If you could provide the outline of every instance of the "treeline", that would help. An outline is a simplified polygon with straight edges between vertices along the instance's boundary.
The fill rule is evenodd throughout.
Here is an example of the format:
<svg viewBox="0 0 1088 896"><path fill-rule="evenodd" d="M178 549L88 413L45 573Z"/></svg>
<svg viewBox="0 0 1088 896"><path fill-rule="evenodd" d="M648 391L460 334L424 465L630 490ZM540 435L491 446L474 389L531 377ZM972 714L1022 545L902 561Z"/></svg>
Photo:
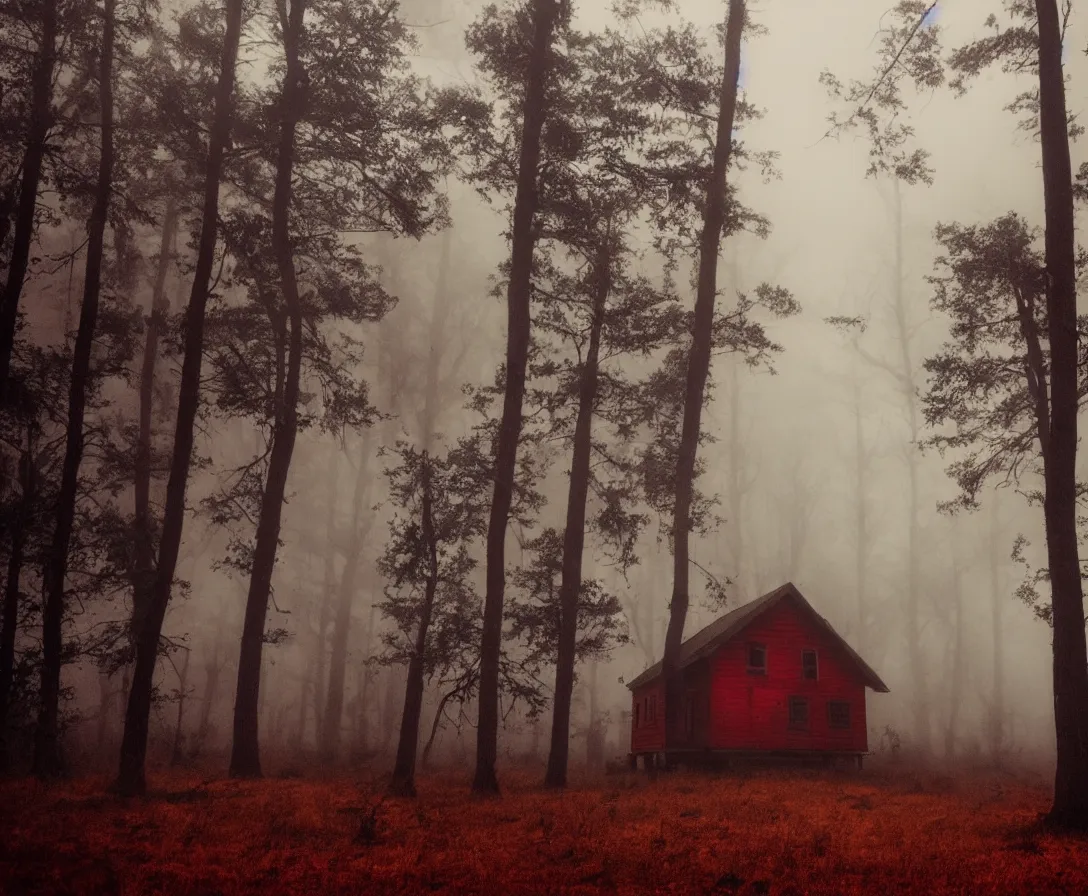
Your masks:
<svg viewBox="0 0 1088 896"><path fill-rule="evenodd" d="M452 86L427 82L414 71L411 17L436 8L387 0L229 0L163 9L151 0L37 0L0 6L0 259L0 426L4 448L3 545L6 573L0 633L0 722L5 762L50 778L64 772L65 665L91 660L101 671L104 695L118 678L125 712L116 789L143 792L150 722L172 668L180 736L191 654L188 639L163 627L202 563L230 573L244 594L240 644L222 644L217 620L200 730L206 734L212 689L227 690L220 651L237 655L229 773L259 776L265 646L304 636L314 641L299 693L300 733L312 707L321 756L338 757L346 710L367 713L375 667L403 669L403 695L383 694L383 716L400 715L392 790L412 794L427 693L437 702L427 745L452 710L476 709L475 792L495 794L500 720L515 706L552 717L546 785L566 785L576 671L626 639L626 621L616 588L650 540L662 538L674 558L664 659L668 707L679 706L675 668L691 598L691 569L719 596L717 577L691 562L689 538L716 525L715 497L698 489L713 357L728 352L761 366L780 351L762 322L799 311L793 295L772 283L722 298L717 264L723 242L745 230L766 237L771 224L740 199L738 172L774 175L775 156L739 138L759 112L740 92L741 44L758 28L742 0L724 4L724 27L707 39L670 2L615 2L606 28L582 29L569 0L488 4L465 33L474 79ZM969 508L994 476L1034 482L1045 513L1051 600L1032 598L1053 625L1058 764L1055 819L1080 825L1088 816L1088 680L1078 539L1077 420L1081 396L1074 201L1086 178L1072 171L1061 45L1071 8L1050 0L1011 2L997 34L945 53L931 4L902 0L885 32L874 77L847 85L824 79L846 110L832 131L860 128L872 145L870 174L910 186L931 181L927 153L915 145L901 85L958 89L992 63L1034 78L1011 108L1039 125L1046 218L1042 240L1015 214L986 227L941 226L933 305L953 321L948 349L927 361L925 390L918 389L904 326L902 364L890 369L901 381L913 444L931 424ZM472 330L452 284L466 260L453 246L450 193L467 187L505 214L509 255L491 282L506 311L505 352L489 380L465 375ZM913 467L906 617L920 734L930 739L919 602L918 502ZM408 303L402 245L434 236L442 243L434 296L410 327L382 327ZM322 556L321 587L294 629L269 624L296 554ZM366 618L366 657L348 658L355 594L363 588L380 591ZM354 472L347 524L338 511L342 465ZM865 630L864 569L858 560L859 627ZM858 320L837 318L862 354ZM351 707L345 701L350 670L360 672ZM603 565L616 570L609 583L586 573Z"/></svg>
<svg viewBox="0 0 1088 896"><path fill-rule="evenodd" d="M408 13L393 2L192 3L171 11L146 2L48 2L4 7L3 312L4 547L7 564L0 675L5 761L47 778L64 772L65 665L92 662L101 670L104 714L119 679L124 718L117 789L142 792L153 709L176 702L178 753L194 633L165 631L164 621L208 562L245 584L229 768L233 776L261 775L259 725L266 646L304 635L269 620L295 536L282 525L294 491L314 511L318 465L331 455L324 532L307 531L327 559L311 669L299 700L303 726L310 704L323 757L340 754L354 597L363 584L383 590L368 619L363 702L375 664L403 667L406 676L392 789L411 794L426 691L438 698L428 744L452 708L477 707L477 791L494 792L499 720L514 705L553 717L547 784L566 784L575 669L627 639L619 596L585 571L587 551L625 576L656 514L682 553L689 531L708 524L708 499L692 487L712 352L740 352L756 365L778 351L757 318L796 312L791 295L768 285L715 309L717 248L725 236L768 224L740 203L728 170L773 160L732 140L755 111L736 96L744 6L732 2L725 52L677 15L649 30L637 23L640 4L620 5L608 29L579 31L567 2L511 3L486 7L465 34L477 81L468 86L433 85L414 74ZM463 184L508 211L510 256L493 280L508 309L507 351L490 384L465 381L449 280L456 278L447 189ZM398 303L399 237L417 241L434 233L441 241L440 269L424 330L396 340L376 326ZM197 737L207 736L212 691L225 691L218 630ZM336 509L344 450L355 474L347 529ZM559 479L567 479L560 526L549 526L542 510ZM694 313L681 275L701 258ZM526 560L511 570L505 550L515 536ZM683 629L683 601L674 600L675 631Z"/></svg>

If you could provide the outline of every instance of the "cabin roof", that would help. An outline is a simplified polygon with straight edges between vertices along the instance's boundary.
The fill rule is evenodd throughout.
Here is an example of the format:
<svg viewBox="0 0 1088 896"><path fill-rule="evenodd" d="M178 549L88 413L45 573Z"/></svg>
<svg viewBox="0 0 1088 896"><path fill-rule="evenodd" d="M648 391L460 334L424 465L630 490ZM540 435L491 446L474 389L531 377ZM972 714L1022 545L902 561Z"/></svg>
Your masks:
<svg viewBox="0 0 1088 896"><path fill-rule="evenodd" d="M757 618L785 599L792 598L806 614L840 646L864 683L875 691L887 694L889 689L877 674L809 603L792 583L787 583L772 591L723 615L684 641L680 649L678 669L682 669L711 654L719 647L738 634ZM628 689L633 690L657 679L662 674L662 662L658 661L627 684Z"/></svg>

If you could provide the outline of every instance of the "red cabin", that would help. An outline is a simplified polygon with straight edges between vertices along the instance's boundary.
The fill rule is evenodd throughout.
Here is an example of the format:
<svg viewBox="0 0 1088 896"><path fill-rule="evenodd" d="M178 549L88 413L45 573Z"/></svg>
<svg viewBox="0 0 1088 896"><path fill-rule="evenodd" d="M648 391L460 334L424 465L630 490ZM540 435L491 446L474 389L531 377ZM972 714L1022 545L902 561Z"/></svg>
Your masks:
<svg viewBox="0 0 1088 896"><path fill-rule="evenodd" d="M665 725L665 688L660 661L627 684L632 693L631 762L654 763L659 756L678 760L708 758L716 754L769 754L824 757L845 756L860 757L867 752L866 687L885 694L889 690L879 677L812 607L792 583L787 584L721 617L682 643L679 661L683 699L681 710L671 719L667 736Z"/></svg>

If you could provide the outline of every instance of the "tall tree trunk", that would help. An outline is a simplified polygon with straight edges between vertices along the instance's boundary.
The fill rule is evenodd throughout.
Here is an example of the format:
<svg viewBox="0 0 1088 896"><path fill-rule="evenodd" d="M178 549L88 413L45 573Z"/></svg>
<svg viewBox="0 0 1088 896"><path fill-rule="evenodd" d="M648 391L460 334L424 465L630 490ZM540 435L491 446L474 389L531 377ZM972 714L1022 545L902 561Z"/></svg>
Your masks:
<svg viewBox="0 0 1088 896"><path fill-rule="evenodd" d="M130 667L126 666L121 670L121 686L120 695L122 704L127 705L131 689L131 671ZM121 721L123 726L124 719L122 717Z"/></svg>
<svg viewBox="0 0 1088 896"><path fill-rule="evenodd" d="M14 344L20 299L29 264L30 252L35 230L35 213L47 141L53 118L52 101L57 52L58 24L58 0L38 0L41 28L41 43L33 74L29 123L26 146L24 152L12 247L7 276L0 299L0 401L4 399Z"/></svg>
<svg viewBox="0 0 1088 896"><path fill-rule="evenodd" d="M427 634L431 622L439 579L438 543L434 525L432 506L431 465L430 456L424 451L422 463L422 495L421 534L428 553L428 570L414 649L408 668L403 711L395 763L390 786L391 793L404 796L415 796L414 777L419 736L419 728L424 693Z"/></svg>
<svg viewBox="0 0 1088 896"><path fill-rule="evenodd" d="M367 476L370 442L369 438L362 440L357 477L354 488L351 527L351 538L341 575L333 628L326 699L319 742L319 754L322 761L331 762L336 760L340 747L348 647L352 607L356 595L357 577L363 546L363 537L359 529L370 481Z"/></svg>
<svg viewBox="0 0 1088 896"><path fill-rule="evenodd" d="M235 72L241 28L243 0L226 0L226 23L218 83L214 103L214 117L209 138L200 239L186 319L184 358L181 373L173 454L167 487L155 582L137 637L137 656L127 709L116 790L125 795L141 794L146 790L145 763L152 691L162 625L170 598L182 536L185 513L185 496L194 441L194 425L198 408L206 307L217 239L219 189L226 146L230 135Z"/></svg>
<svg viewBox="0 0 1088 896"><path fill-rule="evenodd" d="M744 500L747 487L745 480L745 454L741 429L741 418L742 400L739 371L742 365L735 357L730 365L728 418L728 456L729 460L728 479L728 535L730 543L728 549L733 560L732 576L742 600L747 594L751 585L751 577L748 573L749 564L745 552ZM739 253L734 242L726 268L730 290L735 296L741 294Z"/></svg>
<svg viewBox="0 0 1088 896"><path fill-rule="evenodd" d="M20 589L31 503L34 499L33 443L28 433L28 443L20 458L20 476L22 491L13 526L9 527L11 534L2 609L0 613L0 775L9 768L8 734L10 702L14 683L15 653L19 608L21 594Z"/></svg>
<svg viewBox="0 0 1088 896"><path fill-rule="evenodd" d="M414 777L418 750L419 732L425 686L426 637L432 618L438 583L438 547L433 523L430 456L435 440L439 411L438 397L442 355L443 336L449 316L449 292L448 283L452 237L452 229L448 228L443 233L430 322L424 398L419 417L420 440L423 452L423 484L422 533L429 550L429 569L414 653L408 667L403 710L394 769L389 790L396 795L415 796Z"/></svg>
<svg viewBox="0 0 1088 896"><path fill-rule="evenodd" d="M932 729L927 666L922 646L919 576L919 466L918 448L920 424L914 380L914 366L910 342L910 329L907 316L907 299L904 288L905 268L904 256L902 200L898 180L893 182L893 198L895 262L893 291L894 307L900 352L901 382L910 434L907 458L909 486L907 565L907 642L913 697L913 717L916 736L922 749L928 752L932 747Z"/></svg>
<svg viewBox="0 0 1088 896"><path fill-rule="evenodd" d="M946 760L953 760L959 729L959 722L966 675L966 659L964 651L964 615L963 572L956 543L960 540L953 536L955 555L953 559L953 634L951 648L949 703L949 714L945 737L944 751Z"/></svg>
<svg viewBox="0 0 1088 896"><path fill-rule="evenodd" d="M551 55L559 18L569 12L565 0L534 0L532 44L527 66L517 186L513 213L511 264L507 295L508 322L504 403L495 456L495 481L486 542L485 602L480 649L480 671L475 774L471 790L478 795L498 794L499 787L495 769L499 718L499 678L505 582L505 542L516 472L516 455L522 427L522 412L530 338L531 273L535 244L533 225L539 200L537 184L543 126L546 119L546 87L552 64Z"/></svg>
<svg viewBox="0 0 1088 896"><path fill-rule="evenodd" d="M869 552L868 533L868 455L865 444L860 375L854 374L853 393L855 417L855 532L856 539L855 570L857 629L854 648L865 656L868 628L867 610L868 594L868 562Z"/></svg>
<svg viewBox="0 0 1088 896"><path fill-rule="evenodd" d="M184 740L183 731L184 711L186 700L186 693L191 655L191 650L186 650L183 665L179 673L178 696L174 736L170 763L172 767L181 764L183 757L183 748Z"/></svg>
<svg viewBox="0 0 1088 896"><path fill-rule="evenodd" d="M399 686L398 676L393 668L386 668L384 679L384 688L380 700L381 713L380 717L381 727L381 753L385 756L389 751L396 720Z"/></svg>
<svg viewBox="0 0 1088 896"><path fill-rule="evenodd" d="M730 0L725 39L725 63L721 88L712 172L708 186L701 237L696 301L693 318L685 389L683 422L678 451L672 536L674 557L673 586L661 671L665 680L665 726L667 747L673 722L680 709L680 678L677 666L689 603L689 541L691 525L690 514L693 495L697 451L706 386L710 368L718 258L725 219L727 174L733 147L733 131L737 102L741 45L746 9L745 0Z"/></svg>
<svg viewBox="0 0 1088 896"><path fill-rule="evenodd" d="M104 754L110 719L116 694L112 686L111 676L102 670L98 672L99 693L99 703L96 721L96 749L99 755Z"/></svg>
<svg viewBox="0 0 1088 896"><path fill-rule="evenodd" d="M1044 456L1045 499L1044 506L1053 614L1053 682L1057 755L1054 803L1049 816L1052 822L1075 828L1088 828L1088 660L1076 520L1076 471L1078 392L1078 345L1074 207L1062 54L1062 27L1056 0L1036 0L1039 34L1040 121L1045 208L1045 252L1051 372L1050 450Z"/></svg>
<svg viewBox="0 0 1088 896"><path fill-rule="evenodd" d="M597 399L600 347L605 308L612 284L611 267L611 233L605 233L597 254L594 276L596 282L588 347L579 382L579 398L570 470L559 598L560 622L550 748L544 783L549 789L566 787L570 737L570 714L575 672L579 599L581 595L586 509L591 474L592 424Z"/></svg>
<svg viewBox="0 0 1088 896"><path fill-rule="evenodd" d="M316 688L314 680L314 675L316 664L316 658L306 662L304 671L300 679L299 698L299 712L293 742L297 752L301 754L305 741L306 724L308 716L308 703L311 690Z"/></svg>
<svg viewBox="0 0 1088 896"><path fill-rule="evenodd" d="M190 753L190 758L195 758L203 748L211 727L211 716L217 694L221 671L221 664L219 650L219 642L217 638L214 647L214 652L211 660L205 664L205 680L204 693L202 699L201 714L196 735Z"/></svg>
<svg viewBox="0 0 1088 896"><path fill-rule="evenodd" d="M272 435L272 446L259 519L240 650L230 777L260 777L258 714L262 653L267 612L276 557L286 485L298 428L297 408L301 376L302 328L301 308L290 234L290 218L296 129L305 101L305 73L299 58L299 46L303 38L305 0L290 0L290 11L285 10L288 0L282 0L279 5L286 59L286 67L280 105L282 115L272 215L272 241L290 326L286 377Z"/></svg>
<svg viewBox="0 0 1088 896"><path fill-rule="evenodd" d="M604 755L607 730L602 721L599 710L598 679L598 665L596 661L590 663L590 670L586 687L588 694L588 715L586 757L587 766L592 773L598 771L604 766Z"/></svg>
<svg viewBox="0 0 1088 896"><path fill-rule="evenodd" d="M911 423L911 444L908 450L909 502L907 601L908 622L907 629L908 653L911 671L911 684L914 692L913 713L917 737L923 749L928 751L931 747L931 721L927 666L922 648L920 606L919 571L919 473L916 453L918 432L917 413L912 401L910 409Z"/></svg>
<svg viewBox="0 0 1088 896"><path fill-rule="evenodd" d="M326 551L324 559L322 598L318 625L319 629L315 653L316 657L315 678L313 692L315 739L315 745L319 744L322 737L326 683L327 638L332 615L333 596L336 590L335 577L337 503L339 474L339 451L334 448L329 468L329 489L326 501Z"/></svg>
<svg viewBox="0 0 1088 896"><path fill-rule="evenodd" d="M740 427L741 411L740 364L734 362L729 387L729 505L731 545L731 554L734 558L734 568L732 572L736 577L741 595L745 594L750 586L750 577L747 573L748 564L745 552L744 500L746 487L744 480L744 448Z"/></svg>
<svg viewBox="0 0 1088 896"><path fill-rule="evenodd" d="M60 775L62 767L59 745L59 703L62 659L65 588L70 543L75 517L79 475L84 443L84 417L91 376L91 357L98 313L105 239L112 186L114 161L112 88L116 0L104 0L102 42L99 58L99 97L101 128L100 158L94 203L88 225L88 250L79 323L74 348L68 402L66 445L56 511L56 523L43 575L42 654L39 713L35 735L34 772L39 778Z"/></svg>
<svg viewBox="0 0 1088 896"><path fill-rule="evenodd" d="M989 737L992 754L995 764L1000 764L1004 751L1005 700L1004 685L1004 636L1003 615L1004 599L1001 570L1000 525L1000 499L995 492L991 521L989 553L989 563L991 606L993 683Z"/></svg>
<svg viewBox="0 0 1088 896"><path fill-rule="evenodd" d="M452 228L447 228L443 233L429 330L428 351L424 400L419 419L420 440L423 451L432 452L440 411L438 402L442 355L442 349L446 340L446 331L449 319L449 287L447 281L449 276L452 235Z"/></svg>
<svg viewBox="0 0 1088 896"><path fill-rule="evenodd" d="M3 251L12 223L12 215L15 209L16 203L18 179L14 178L5 184L0 192L0 251Z"/></svg>
<svg viewBox="0 0 1088 896"><path fill-rule="evenodd" d="M132 636L139 630L155 577L155 545L151 512L152 451L155 374L159 343L169 303L166 293L166 285L177 228L178 209L176 199L169 197L165 209L150 311L147 321L139 384L139 426L134 464L134 509L135 579L133 585L133 609Z"/></svg>
<svg viewBox="0 0 1088 896"><path fill-rule="evenodd" d="M353 749L356 755L365 758L369 750L368 704L367 700L371 669L363 662L356 667L356 694L354 699L353 736Z"/></svg>
<svg viewBox="0 0 1088 896"><path fill-rule="evenodd" d="M438 734L442 726L442 722L447 705L455 699L460 698L460 688L456 688L444 694L440 700L433 719L428 739L422 754L421 763L425 769L429 766L433 748Z"/></svg>

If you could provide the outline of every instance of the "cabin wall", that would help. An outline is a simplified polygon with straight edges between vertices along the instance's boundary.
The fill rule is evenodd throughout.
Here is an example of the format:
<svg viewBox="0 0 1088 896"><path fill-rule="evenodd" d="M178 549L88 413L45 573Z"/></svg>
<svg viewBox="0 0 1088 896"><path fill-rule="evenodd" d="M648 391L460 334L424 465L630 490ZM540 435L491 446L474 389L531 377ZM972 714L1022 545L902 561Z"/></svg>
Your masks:
<svg viewBox="0 0 1088 896"><path fill-rule="evenodd" d="M631 742L631 753L663 752L665 748L665 739L664 708L665 702L663 681L659 680L642 686L632 691Z"/></svg>
<svg viewBox="0 0 1088 896"><path fill-rule="evenodd" d="M700 660L682 670L681 703L680 710L676 713L667 735L667 749L702 749L709 746L711 673L709 660Z"/></svg>
<svg viewBox="0 0 1088 896"><path fill-rule="evenodd" d="M865 689L838 644L787 599L771 609L711 656L711 714L709 746L714 749L867 751L867 725L865 709ZM808 725L806 730L792 729L789 723L789 697L808 698ZM828 714L829 700L843 700L850 704L849 729L831 729ZM748 646L752 641L766 645L766 676L747 672ZM802 649L816 648L818 657L818 680L802 679Z"/></svg>

